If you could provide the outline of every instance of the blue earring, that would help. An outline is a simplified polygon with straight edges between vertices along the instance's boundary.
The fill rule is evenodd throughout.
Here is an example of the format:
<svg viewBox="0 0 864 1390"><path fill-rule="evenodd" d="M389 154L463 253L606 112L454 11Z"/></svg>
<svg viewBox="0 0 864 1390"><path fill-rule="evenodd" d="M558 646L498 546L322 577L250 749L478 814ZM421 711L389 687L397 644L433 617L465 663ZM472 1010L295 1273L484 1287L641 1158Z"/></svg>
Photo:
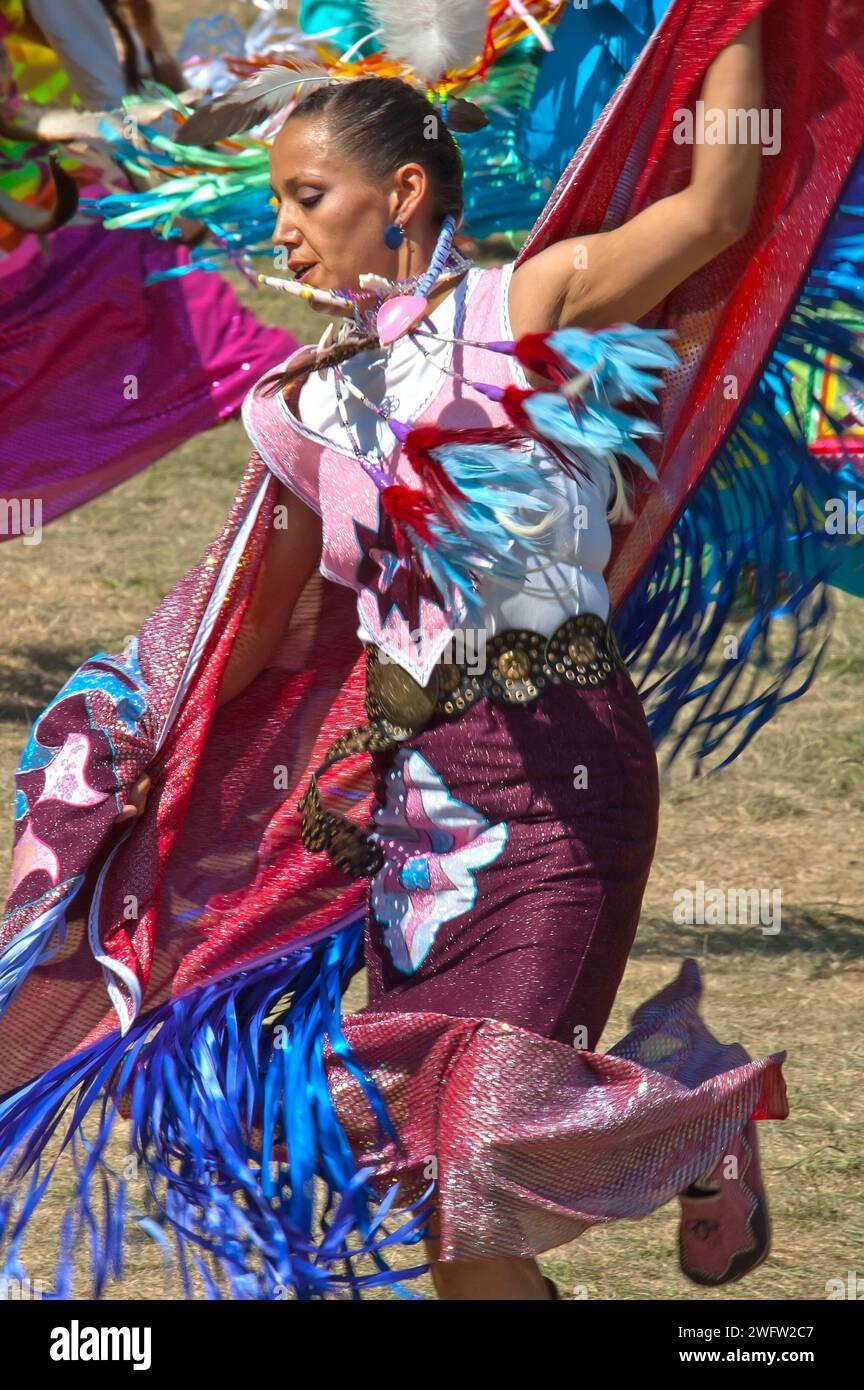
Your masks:
<svg viewBox="0 0 864 1390"><path fill-rule="evenodd" d="M401 225L392 222L386 229L384 233L384 241L388 248L392 250L399 250L405 239L405 232Z"/></svg>

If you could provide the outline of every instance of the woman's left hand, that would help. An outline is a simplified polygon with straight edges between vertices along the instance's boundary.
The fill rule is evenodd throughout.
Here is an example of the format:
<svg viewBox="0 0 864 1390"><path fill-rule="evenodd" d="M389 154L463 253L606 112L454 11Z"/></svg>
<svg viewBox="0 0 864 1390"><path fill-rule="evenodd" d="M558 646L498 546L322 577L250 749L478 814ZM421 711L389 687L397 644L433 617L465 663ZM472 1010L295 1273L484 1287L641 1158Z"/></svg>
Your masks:
<svg viewBox="0 0 864 1390"><path fill-rule="evenodd" d="M151 778L145 772L135 783L129 793L129 799L115 819L115 824L120 824L140 816L146 807L147 799L152 786Z"/></svg>

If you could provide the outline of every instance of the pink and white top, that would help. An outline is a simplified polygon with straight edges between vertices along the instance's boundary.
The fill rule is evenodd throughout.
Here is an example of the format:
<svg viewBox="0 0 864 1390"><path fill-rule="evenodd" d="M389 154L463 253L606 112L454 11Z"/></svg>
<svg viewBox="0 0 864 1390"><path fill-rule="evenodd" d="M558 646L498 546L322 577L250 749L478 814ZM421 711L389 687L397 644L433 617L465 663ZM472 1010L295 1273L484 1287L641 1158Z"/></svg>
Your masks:
<svg viewBox="0 0 864 1390"><path fill-rule="evenodd" d="M263 395L259 381L244 400L243 419L250 439L273 473L322 517L323 545L320 569L325 577L354 589L358 595L359 639L376 645L423 684L457 632L465 628L466 613L445 613L434 586L400 568L390 588L380 587L384 563L393 548L378 489L357 462L337 410L332 380L313 373L284 394ZM565 618L584 611L608 616L609 598L603 575L612 548L607 515L613 479L605 466L591 482L569 479L539 444L531 444L541 494L555 493L560 515L546 536L554 560L531 558L521 587L490 574L481 575L479 592L484 604L484 631L490 635L509 628L526 628L550 634ZM394 415L405 422L461 428L507 425L504 409L448 372L503 387L528 384L521 367L510 357L471 346L420 339L429 361L407 337L390 347L359 354L340 368L373 402L388 398ZM490 269L473 268L429 317L433 331L445 337L464 337L482 342L512 338L508 301L512 264ZM415 487L420 481L384 420L347 395L348 417L357 442L395 481Z"/></svg>

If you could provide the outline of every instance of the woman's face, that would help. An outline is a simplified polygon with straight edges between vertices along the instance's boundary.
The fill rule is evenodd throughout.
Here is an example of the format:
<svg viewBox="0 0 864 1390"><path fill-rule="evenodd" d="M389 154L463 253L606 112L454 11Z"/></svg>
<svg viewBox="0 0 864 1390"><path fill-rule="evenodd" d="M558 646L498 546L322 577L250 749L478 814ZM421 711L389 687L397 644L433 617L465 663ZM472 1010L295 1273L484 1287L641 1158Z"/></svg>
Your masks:
<svg viewBox="0 0 864 1390"><path fill-rule="evenodd" d="M328 133L326 117L289 120L274 141L271 152L271 184L279 203L273 245L286 247L289 271L299 269L299 283L320 289L359 288L358 275L371 271L395 279L398 256L383 243L384 231L393 219L392 211L401 205L396 178L379 187L370 184L357 164L340 157Z"/></svg>

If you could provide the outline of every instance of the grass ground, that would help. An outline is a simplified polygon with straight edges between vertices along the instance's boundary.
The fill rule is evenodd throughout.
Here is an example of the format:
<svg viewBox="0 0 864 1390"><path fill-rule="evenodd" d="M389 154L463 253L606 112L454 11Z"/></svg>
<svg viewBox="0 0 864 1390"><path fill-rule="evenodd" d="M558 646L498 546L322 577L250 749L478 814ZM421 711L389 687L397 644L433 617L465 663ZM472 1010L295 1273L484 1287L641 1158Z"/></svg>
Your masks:
<svg viewBox="0 0 864 1390"><path fill-rule="evenodd" d="M827 1280L864 1270L862 1183L862 949L861 906L864 889L860 842L864 796L861 691L864 674L864 605L840 596L830 652L813 691L785 709L723 775L691 782L676 778L665 793L657 853L635 947L600 1050L622 1037L634 1006L674 976L683 955L697 956L706 979L706 1021L721 1040L739 1039L754 1056L786 1048L791 1115L788 1120L759 1127L775 1230L769 1261L741 1284L713 1293L690 1285L678 1271L675 1250L677 1212L672 1205L641 1222L598 1228L543 1261L568 1298L583 1288L589 1299L728 1300L821 1299ZM0 784L8 807L14 767L31 721L79 662L96 650L116 650L203 549L223 519L248 452L240 424L232 423L190 442L126 484L48 527L39 546L0 545L0 591L4 596L3 636L0 645ZM673 925L674 891L702 880L709 887L760 886L782 890L782 926L777 935L763 935L756 926L700 930ZM178 1296L164 1281L154 1249L143 1239L130 1245L125 1281L109 1296L132 1299ZM61 1169L60 1188L46 1208L32 1245L33 1268L38 1270L69 1174ZM283 303L257 297L256 305L271 322L284 313ZM244 5L200 4L196 10L244 12ZM174 29L186 5L163 5ZM293 318L294 331L312 336L308 320ZM348 1002L361 1003L362 984Z"/></svg>

